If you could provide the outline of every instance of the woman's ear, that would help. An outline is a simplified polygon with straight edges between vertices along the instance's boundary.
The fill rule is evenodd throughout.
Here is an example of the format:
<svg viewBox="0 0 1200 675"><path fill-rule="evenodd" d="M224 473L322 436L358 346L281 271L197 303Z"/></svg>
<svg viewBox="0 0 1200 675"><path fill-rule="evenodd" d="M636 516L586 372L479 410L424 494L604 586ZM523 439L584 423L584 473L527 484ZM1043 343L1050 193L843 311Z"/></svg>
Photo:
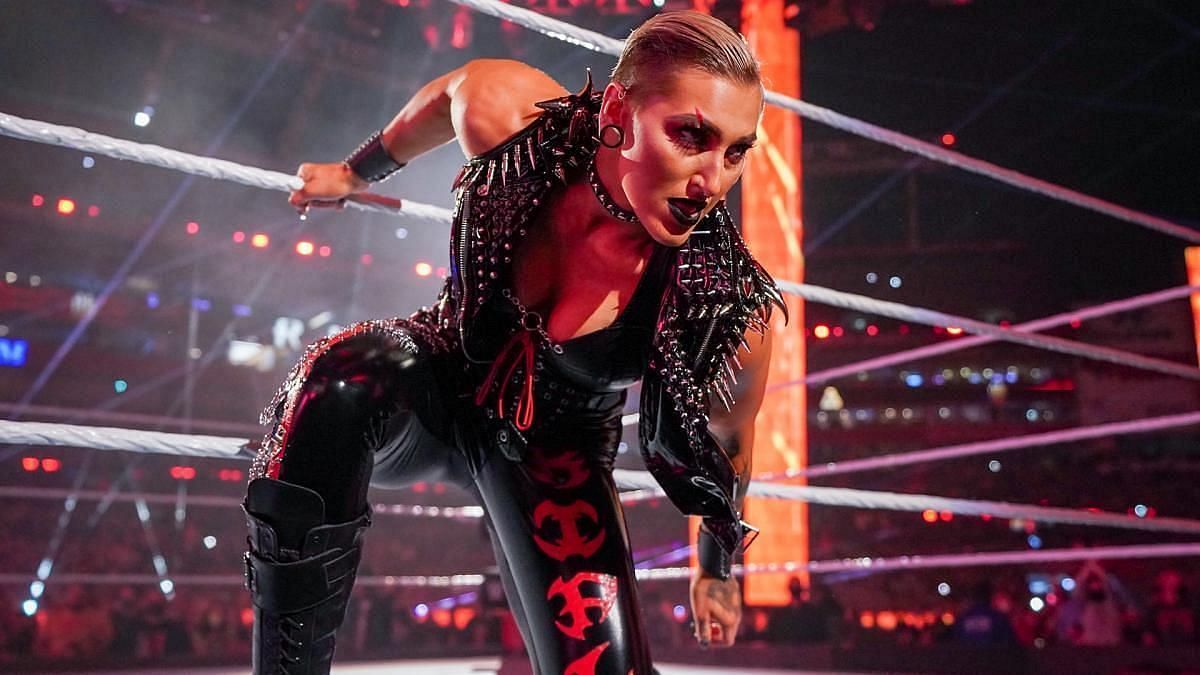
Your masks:
<svg viewBox="0 0 1200 675"><path fill-rule="evenodd" d="M625 116L627 112L627 90L625 86L615 82L611 82L605 87L599 117L599 123L600 127L610 124L615 124L624 128Z"/></svg>

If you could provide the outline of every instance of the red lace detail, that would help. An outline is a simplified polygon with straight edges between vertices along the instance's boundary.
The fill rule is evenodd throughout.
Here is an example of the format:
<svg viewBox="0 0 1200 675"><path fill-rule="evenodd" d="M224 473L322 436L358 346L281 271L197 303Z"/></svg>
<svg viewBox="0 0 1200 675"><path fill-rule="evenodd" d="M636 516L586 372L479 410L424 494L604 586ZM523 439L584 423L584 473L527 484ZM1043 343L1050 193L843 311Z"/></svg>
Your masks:
<svg viewBox="0 0 1200 675"><path fill-rule="evenodd" d="M500 382L499 390L497 394L497 414L504 419L508 386L518 366L524 365L523 382L513 421L518 430L526 431L533 425L535 404L534 387L535 346L532 331L518 330L500 351L493 363L484 381L478 390L475 399L475 405L483 405L498 377ZM503 369L503 376L499 375Z"/></svg>

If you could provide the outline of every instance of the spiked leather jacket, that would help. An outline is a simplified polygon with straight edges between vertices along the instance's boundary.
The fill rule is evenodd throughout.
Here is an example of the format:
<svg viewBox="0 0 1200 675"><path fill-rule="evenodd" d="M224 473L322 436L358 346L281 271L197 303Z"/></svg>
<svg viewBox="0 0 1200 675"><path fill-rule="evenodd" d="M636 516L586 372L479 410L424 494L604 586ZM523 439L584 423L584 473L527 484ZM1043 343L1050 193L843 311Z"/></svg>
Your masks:
<svg viewBox="0 0 1200 675"><path fill-rule="evenodd" d="M706 526L726 552L734 552L742 541L743 529L733 495L737 478L727 453L707 430L710 399L732 406L731 385L740 366L735 355L746 330L765 331L774 304L787 311L771 276L752 258L723 203L699 224L685 245L673 251L675 267L661 299L649 363L642 377L639 439L646 466L679 510L704 517ZM555 190L583 175L597 152L597 117L601 94L593 91L590 81L580 93L536 104L545 111L534 122L489 152L467 161L455 183L456 197L451 246L451 276L431 316L437 318L440 336L450 334L469 360L473 320L486 303L511 284L512 255Z"/></svg>

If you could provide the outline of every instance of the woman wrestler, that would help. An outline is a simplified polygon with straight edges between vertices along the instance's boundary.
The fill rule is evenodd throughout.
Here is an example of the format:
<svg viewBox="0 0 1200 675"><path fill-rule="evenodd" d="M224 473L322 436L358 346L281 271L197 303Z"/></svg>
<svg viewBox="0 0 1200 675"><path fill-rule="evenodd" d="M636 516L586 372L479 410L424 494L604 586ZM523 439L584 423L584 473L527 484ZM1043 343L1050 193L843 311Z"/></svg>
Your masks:
<svg viewBox="0 0 1200 675"><path fill-rule="evenodd" d="M750 256L722 201L741 175L762 112L763 92L757 65L740 35L705 14L682 12L657 15L632 32L607 87L571 95L549 77L524 63L476 60L424 86L390 123L341 163L301 165L303 185L289 200L299 209L339 203L438 145L456 139L468 158L456 182L450 274L436 303L405 319L366 321L310 346L263 415L273 427L256 459L245 503L251 531L246 573L255 609L254 672L327 673L369 524L368 486L399 487L420 480L452 481L469 489L484 507L506 594L537 673L652 673L653 669L639 610L629 540L611 471L621 433L621 413L628 387L642 381L639 438L647 467L679 510L703 517L690 598L699 644L733 644L741 614L739 588L729 565L751 529L739 519L749 476L753 420L765 388L771 306L783 306L772 280Z"/></svg>

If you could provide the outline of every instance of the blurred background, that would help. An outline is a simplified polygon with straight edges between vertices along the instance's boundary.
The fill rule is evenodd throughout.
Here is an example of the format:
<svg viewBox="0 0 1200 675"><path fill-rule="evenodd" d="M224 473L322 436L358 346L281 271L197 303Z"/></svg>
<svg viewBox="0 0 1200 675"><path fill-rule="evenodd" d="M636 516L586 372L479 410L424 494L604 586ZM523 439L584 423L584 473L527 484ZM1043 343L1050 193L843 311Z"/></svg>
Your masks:
<svg viewBox="0 0 1200 675"><path fill-rule="evenodd" d="M448 228L425 221L327 210L300 222L282 195L0 136L0 417L255 438L258 416L304 344L360 319L406 315L433 300L447 271ZM74 2L0 2L0 111L290 173L302 161L337 161L388 120L421 85L473 57L513 57L541 67L570 90L606 76L615 60L439 0L81 0ZM1189 1L787 0L786 17L800 36L801 92L805 100L1194 228L1200 219L1200 5ZM249 656L250 604L240 585L246 463L0 444L0 671L245 664ZM645 614L663 659L792 668L943 672L1181 672L1200 663L1196 560L1182 558L815 575L786 580L785 605L748 607L738 648L723 655L696 651L689 638L686 581L644 582ZM1018 322L1187 283L1184 242L1010 188L805 121L801 165L806 282L998 323ZM1195 383L1013 345L993 344L833 380L807 391L810 464L1200 409ZM520 652L519 639L491 577L467 588L407 586L398 577L483 572L494 564L479 518L444 508L468 505L469 496L443 484L373 494L384 508L371 531L359 588L338 649L343 660ZM1199 518L1197 431L1187 428L813 480L819 484L1117 511L1141 518ZM811 506L805 527L812 559L1159 543L1187 539L1164 534L1003 520ZM811 371L961 336L957 327L933 328L810 304L802 323ZM1055 335L1195 365L1198 345L1189 303L1182 299L1049 331ZM693 6L676 0L522 0L514 3L618 38L659 10ZM646 568L687 564L685 523L669 503L650 499L628 508L638 565ZM377 189L384 194L448 207L462 153L452 144L429 154ZM640 469L635 432L629 427L618 466ZM736 24L743 2L716 0L705 8Z"/></svg>

